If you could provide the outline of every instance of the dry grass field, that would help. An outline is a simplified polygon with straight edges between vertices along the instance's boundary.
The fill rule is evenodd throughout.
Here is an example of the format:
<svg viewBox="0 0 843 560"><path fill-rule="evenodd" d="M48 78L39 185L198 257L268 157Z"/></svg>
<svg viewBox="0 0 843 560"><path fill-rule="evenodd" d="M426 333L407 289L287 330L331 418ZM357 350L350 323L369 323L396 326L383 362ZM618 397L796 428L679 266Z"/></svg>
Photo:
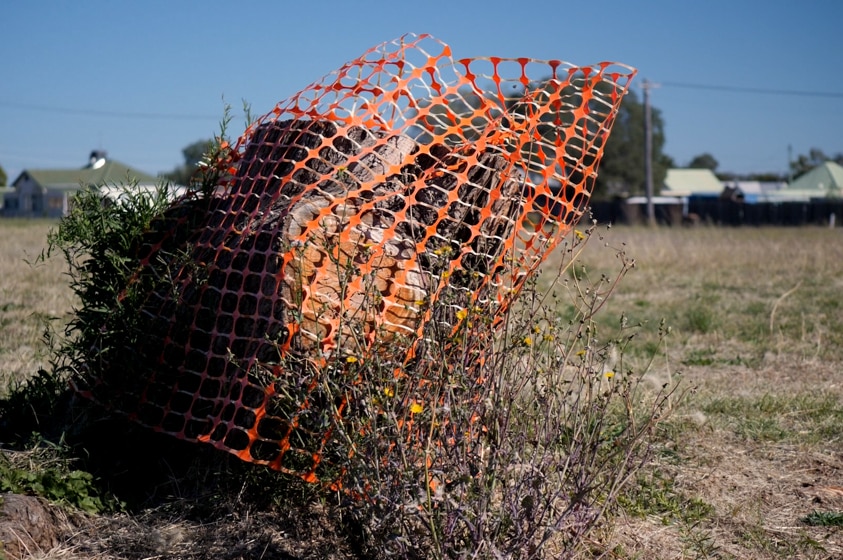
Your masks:
<svg viewBox="0 0 843 560"><path fill-rule="evenodd" d="M644 372L655 384L680 383L689 390L658 429L651 462L628 489L610 522L591 536L591 552L582 558L645 559L703 558L736 559L843 559L843 229L645 229L597 228L574 270L564 272L561 278L615 276L620 268L619 250L636 262L635 268L623 278L600 312L599 327L611 332L621 320L641 325L624 366ZM60 259L30 266L45 245L46 233L55 224L0 220L0 376L1 389L26 378L49 361L41 339L45 319L66 318L73 305ZM196 538L197 531L171 511L166 521L122 518L119 522L103 518L92 523L101 536L111 527L171 540ZM35 557L86 558L78 534L74 542ZM549 261L539 284L550 287L557 267ZM659 338L661 321L670 334ZM104 553L96 558L121 557Z"/></svg>
<svg viewBox="0 0 843 560"><path fill-rule="evenodd" d="M590 274L608 273L616 266L616 249L622 248L637 261L636 269L626 276L602 312L607 324L625 313L630 322L644 322L638 347L656 346L656 326L662 318L672 329L648 374L659 380L672 376L693 389L661 427L653 462L627 494L614 530L602 535L611 558L738 558L742 559L843 558L843 256L843 232L839 229L615 229L606 231L604 243L591 243L582 260Z"/></svg>
<svg viewBox="0 0 843 560"><path fill-rule="evenodd" d="M57 222L6 219L0 221L0 273L2 277L0 288L0 371L1 393L11 382L24 380L40 367L48 367L48 357L43 339L46 322L52 319L66 320L73 307L72 295L65 273L65 266L60 257L37 263L40 254L46 247L47 234Z"/></svg>

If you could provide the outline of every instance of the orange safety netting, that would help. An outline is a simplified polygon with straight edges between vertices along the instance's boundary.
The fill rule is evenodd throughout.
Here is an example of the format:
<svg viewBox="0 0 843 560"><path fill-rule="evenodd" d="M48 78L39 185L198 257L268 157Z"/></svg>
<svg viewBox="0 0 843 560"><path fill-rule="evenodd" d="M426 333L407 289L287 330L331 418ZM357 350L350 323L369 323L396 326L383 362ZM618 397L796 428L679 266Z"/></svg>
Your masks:
<svg viewBox="0 0 843 560"><path fill-rule="evenodd" d="M112 372L94 376L79 387L86 394L130 415L135 421L186 440L207 442L245 460L318 481L333 425L351 404L325 393L320 372L338 364L355 364L386 350L397 366L425 357L425 341L433 327L454 331L470 307L494 319L500 317L531 273L583 215L596 177L598 164L617 110L635 71L609 62L581 68L558 61L492 58L453 59L448 46L428 36L409 36L374 48L287 100L252 124L218 165L227 172L203 206L195 195L177 202L155 225L139 250L140 269L124 297L140 301L140 337L119 364L105 364Z"/></svg>

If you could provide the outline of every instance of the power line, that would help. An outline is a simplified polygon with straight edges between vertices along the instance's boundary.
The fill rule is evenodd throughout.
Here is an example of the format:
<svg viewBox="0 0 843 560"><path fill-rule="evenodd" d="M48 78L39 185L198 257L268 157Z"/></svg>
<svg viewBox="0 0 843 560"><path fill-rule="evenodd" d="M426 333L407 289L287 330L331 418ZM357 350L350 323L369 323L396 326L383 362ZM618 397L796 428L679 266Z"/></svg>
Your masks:
<svg viewBox="0 0 843 560"><path fill-rule="evenodd" d="M219 120L221 115L212 116L210 115L190 114L156 113L136 112L114 111L87 109L76 109L64 107L52 107L48 106L4 101L0 101L0 106L18 109L36 111L86 116L95 116L138 119L156 119L179 120L208 120L212 119Z"/></svg>
<svg viewBox="0 0 843 560"><path fill-rule="evenodd" d="M220 115L186 114L150 112L115 111L91 109L79 109L5 101L0 101L0 107L7 107L16 109L57 113L72 115L135 119L197 120L219 120ZM836 98L843 98L843 92L793 90L705 84L685 82L659 81L662 86L689 89L757 94Z"/></svg>
<svg viewBox="0 0 843 560"><path fill-rule="evenodd" d="M660 81L660 84L669 87L674 87L690 89L725 91L731 92L742 93L800 96L817 97L843 98L843 92L831 92L775 89L747 87L690 83L682 82Z"/></svg>

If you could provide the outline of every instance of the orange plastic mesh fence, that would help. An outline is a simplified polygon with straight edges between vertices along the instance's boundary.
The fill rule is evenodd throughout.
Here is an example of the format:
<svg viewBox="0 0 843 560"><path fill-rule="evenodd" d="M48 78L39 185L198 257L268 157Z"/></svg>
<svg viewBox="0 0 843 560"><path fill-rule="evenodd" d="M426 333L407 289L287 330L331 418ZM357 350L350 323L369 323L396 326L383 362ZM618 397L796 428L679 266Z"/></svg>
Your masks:
<svg viewBox="0 0 843 560"><path fill-rule="evenodd" d="M499 318L526 279L583 215L613 119L635 71L609 62L582 68L561 62L495 58L453 59L448 46L428 36L408 36L376 47L288 99L251 125L221 163L228 173L203 207L195 196L177 202L146 237L140 252L140 270L125 296L142 298L138 341L112 369L87 381L79 390L148 426L187 440L207 442L240 458L316 481L332 476L324 463L333 435L331 427L353 403L323 390L323 372L333 364L354 364L388 348L397 366L422 356L431 327L455 331L469 308Z"/></svg>

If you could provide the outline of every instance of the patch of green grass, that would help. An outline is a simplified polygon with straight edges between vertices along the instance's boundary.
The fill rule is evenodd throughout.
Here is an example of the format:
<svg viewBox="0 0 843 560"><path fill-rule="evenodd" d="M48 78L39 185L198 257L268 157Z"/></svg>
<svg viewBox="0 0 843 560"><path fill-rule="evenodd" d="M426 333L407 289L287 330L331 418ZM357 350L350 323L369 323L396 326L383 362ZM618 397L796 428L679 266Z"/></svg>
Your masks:
<svg viewBox="0 0 843 560"><path fill-rule="evenodd" d="M712 332L716 329L719 323L715 310L711 306L711 302L705 301L698 301L687 309L685 320L690 331L698 333L705 334Z"/></svg>
<svg viewBox="0 0 843 560"><path fill-rule="evenodd" d="M794 395L779 395L767 393L759 397L742 397L728 396L715 398L703 405L703 411L741 438L756 441L780 441L785 440L806 443L815 443L843 437L843 405L833 393L802 393Z"/></svg>
<svg viewBox="0 0 843 560"><path fill-rule="evenodd" d="M682 362L683 365L694 366L707 366L715 364L715 357L716 353L714 349L708 348L702 349L694 349L690 351Z"/></svg>
<svg viewBox="0 0 843 560"><path fill-rule="evenodd" d="M641 350L643 354L649 356L656 355L660 350L661 345L661 341L657 339L649 339L644 341L641 345Z"/></svg>
<svg viewBox="0 0 843 560"><path fill-rule="evenodd" d="M687 447L705 424L704 419L697 415L687 413L672 415L657 426L654 438L653 452L661 461L671 465L681 465L687 461ZM687 412L691 407L696 408L696 404L691 404L695 397L691 391L685 398L684 407Z"/></svg>
<svg viewBox="0 0 843 560"><path fill-rule="evenodd" d="M763 525L760 521L756 524L746 525L734 533L742 545L755 552L761 557L767 558L771 556L789 560L795 558L830 558L821 543L807 534L799 533L787 539L773 537ZM816 557L817 552L822 554ZM766 553L762 557L760 553Z"/></svg>
<svg viewBox="0 0 843 560"><path fill-rule="evenodd" d="M675 523L692 524L708 518L714 513L714 507L699 498L686 496L676 489L674 481L667 477L663 472L656 470L650 475L642 476L623 493L619 497L618 501L622 508L629 514L641 517L654 516L660 518L665 525Z"/></svg>
<svg viewBox="0 0 843 560"><path fill-rule="evenodd" d="M747 358L741 355L725 356L718 355L718 351L714 348L690 348L681 362L683 366L703 366L724 365L735 366L739 365L752 366L757 362L758 358Z"/></svg>
<svg viewBox="0 0 843 560"><path fill-rule="evenodd" d="M768 318L770 311L769 305L762 301L752 301L746 305L743 311L744 315L752 317L762 317L766 319Z"/></svg>
<svg viewBox="0 0 843 560"><path fill-rule="evenodd" d="M809 526L830 527L843 527L843 512L816 511L816 510L801 519L801 522Z"/></svg>
<svg viewBox="0 0 843 560"><path fill-rule="evenodd" d="M703 529L699 527L700 523L698 522L693 524L684 526L680 528L680 538L686 553L693 554L692 558L720 558L720 547L716 544L716 540L710 531Z"/></svg>

